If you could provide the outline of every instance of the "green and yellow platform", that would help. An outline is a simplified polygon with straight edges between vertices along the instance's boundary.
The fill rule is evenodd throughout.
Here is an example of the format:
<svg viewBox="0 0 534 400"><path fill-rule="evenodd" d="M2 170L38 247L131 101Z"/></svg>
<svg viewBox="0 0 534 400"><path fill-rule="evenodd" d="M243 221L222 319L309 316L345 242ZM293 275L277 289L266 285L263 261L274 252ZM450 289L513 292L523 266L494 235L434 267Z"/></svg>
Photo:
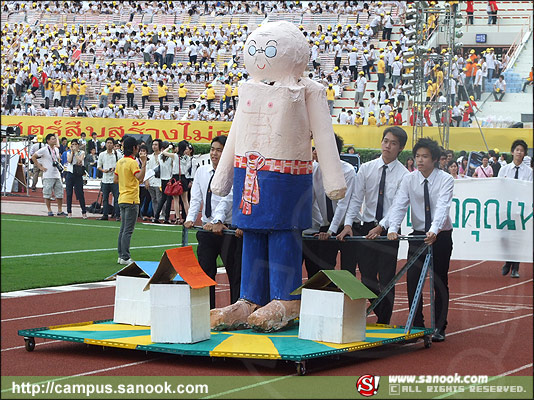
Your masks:
<svg viewBox="0 0 534 400"><path fill-rule="evenodd" d="M401 343L411 339L424 338L425 347L430 347L432 330L413 328L409 334L405 334L403 326L379 325L366 325L366 341L339 344L298 339L298 323L282 331L271 333L259 333L252 330L224 331L211 331L211 339L193 344L176 344L152 343L150 335L150 326L136 326L114 323L110 320L88 322L21 330L17 334L24 337L27 351L32 351L35 347L35 337L110 347L194 356L263 359L295 361L298 373L302 376L305 372L305 361L310 359L342 354L371 348L393 343Z"/></svg>

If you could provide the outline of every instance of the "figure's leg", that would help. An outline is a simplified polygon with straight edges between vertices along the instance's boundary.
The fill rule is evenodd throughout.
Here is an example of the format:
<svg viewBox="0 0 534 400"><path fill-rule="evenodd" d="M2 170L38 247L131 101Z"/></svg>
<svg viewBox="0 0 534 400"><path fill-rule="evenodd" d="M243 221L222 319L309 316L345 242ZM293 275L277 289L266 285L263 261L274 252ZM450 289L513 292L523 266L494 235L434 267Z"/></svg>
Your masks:
<svg viewBox="0 0 534 400"><path fill-rule="evenodd" d="M270 301L269 290L269 275L268 242L266 233L261 233L245 231L243 235L243 246L240 297L262 306L266 304Z"/></svg>
<svg viewBox="0 0 534 400"><path fill-rule="evenodd" d="M247 326L247 318L261 305L266 304L269 300L269 288L268 284L269 276L267 254L267 235L265 234L245 231L243 237L243 246L241 280L240 299L236 302L226 307L211 310L210 315L210 321L211 329L218 330L230 330L242 328Z"/></svg>
<svg viewBox="0 0 534 400"><path fill-rule="evenodd" d="M272 301L249 316L247 322L255 330L268 332L282 329L300 315L300 295L290 295L291 292L302 284L302 238L300 229L292 231L274 231L269 234L269 269L270 297Z"/></svg>

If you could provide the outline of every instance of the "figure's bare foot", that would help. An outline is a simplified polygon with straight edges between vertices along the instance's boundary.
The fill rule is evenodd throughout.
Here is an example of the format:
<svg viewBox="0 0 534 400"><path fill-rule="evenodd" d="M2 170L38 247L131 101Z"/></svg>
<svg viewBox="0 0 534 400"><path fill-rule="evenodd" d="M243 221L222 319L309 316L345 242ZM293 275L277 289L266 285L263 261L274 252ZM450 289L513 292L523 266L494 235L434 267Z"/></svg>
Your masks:
<svg viewBox="0 0 534 400"><path fill-rule="evenodd" d="M244 299L240 299L236 302L226 307L213 309L210 312L210 323L211 329L220 331L221 330L233 330L247 328L247 319L255 310L259 308L259 305L255 304Z"/></svg>
<svg viewBox="0 0 534 400"><path fill-rule="evenodd" d="M277 331L287 326L291 322L299 316L300 310L300 300L294 300L288 301L275 299L263 307L260 308L248 317L247 322L252 329L263 332L268 332Z"/></svg>

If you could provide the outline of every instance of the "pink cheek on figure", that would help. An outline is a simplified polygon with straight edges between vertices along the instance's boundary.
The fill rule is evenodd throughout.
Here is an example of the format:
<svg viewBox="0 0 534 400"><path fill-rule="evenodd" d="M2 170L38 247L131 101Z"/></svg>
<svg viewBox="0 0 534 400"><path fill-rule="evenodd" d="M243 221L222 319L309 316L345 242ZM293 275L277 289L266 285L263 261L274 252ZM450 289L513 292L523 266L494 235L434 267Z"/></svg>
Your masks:
<svg viewBox="0 0 534 400"><path fill-rule="evenodd" d="M251 102L249 99L246 104L248 104L246 105L250 107L252 103Z"/></svg>
<svg viewBox="0 0 534 400"><path fill-rule="evenodd" d="M273 107L273 103L271 102L268 103L268 108L272 108Z"/></svg>

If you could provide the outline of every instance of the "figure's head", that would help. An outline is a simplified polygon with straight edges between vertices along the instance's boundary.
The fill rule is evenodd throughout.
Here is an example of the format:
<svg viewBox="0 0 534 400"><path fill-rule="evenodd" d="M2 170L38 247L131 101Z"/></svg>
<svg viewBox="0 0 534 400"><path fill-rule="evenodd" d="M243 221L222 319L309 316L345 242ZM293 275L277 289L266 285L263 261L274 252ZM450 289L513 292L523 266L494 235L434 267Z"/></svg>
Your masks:
<svg viewBox="0 0 534 400"><path fill-rule="evenodd" d="M244 60L246 68L253 80L258 81L264 80L273 81L279 81L289 77L296 80L301 77L306 67L309 60L309 50L308 43L300 30L294 25L286 21L277 21L279 22L268 23L263 25L251 33L246 42L244 48Z"/></svg>

